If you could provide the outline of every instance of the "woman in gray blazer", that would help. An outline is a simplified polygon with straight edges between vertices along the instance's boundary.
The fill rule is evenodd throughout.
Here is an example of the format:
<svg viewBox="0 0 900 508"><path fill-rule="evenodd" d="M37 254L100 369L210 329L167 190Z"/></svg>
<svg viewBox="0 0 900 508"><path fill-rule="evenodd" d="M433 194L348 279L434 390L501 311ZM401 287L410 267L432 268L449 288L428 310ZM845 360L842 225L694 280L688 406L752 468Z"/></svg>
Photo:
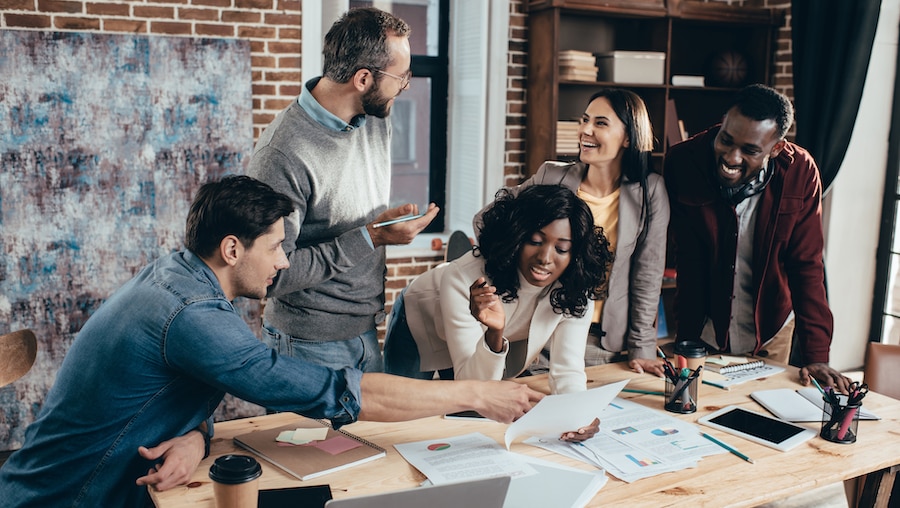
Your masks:
<svg viewBox="0 0 900 508"><path fill-rule="evenodd" d="M665 260L669 207L663 177L650 171L650 156L653 145L652 130L646 106L639 96L629 90L608 88L597 92L589 99L578 129L580 155L577 162L546 161L533 176L511 191L515 192L532 185L560 184L571 189L588 204L594 216L595 225L602 227L615 253L615 259L610 272L607 300L596 302L585 353L585 365L596 365L618 360L624 352L633 371L663 375L662 364L656 355L656 319ZM550 353L544 349L542 359L531 371L541 371ZM475 219L476 232L480 225L480 213Z"/></svg>

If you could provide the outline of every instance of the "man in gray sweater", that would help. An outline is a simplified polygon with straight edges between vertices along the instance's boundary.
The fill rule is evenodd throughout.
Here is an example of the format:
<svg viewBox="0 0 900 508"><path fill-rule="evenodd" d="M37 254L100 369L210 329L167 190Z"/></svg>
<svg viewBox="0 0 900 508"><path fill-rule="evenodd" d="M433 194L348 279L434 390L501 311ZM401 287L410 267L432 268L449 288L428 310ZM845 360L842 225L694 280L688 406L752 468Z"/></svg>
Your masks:
<svg viewBox="0 0 900 508"><path fill-rule="evenodd" d="M383 364L375 327L384 318L385 245L407 244L435 218L439 209L432 203L421 218L377 228L376 223L419 212L415 203L388 209L391 171L390 142L391 131L388 117L395 98L410 85L409 27L404 21L375 8L348 10L331 28L324 39L324 76L306 81L300 95L262 132L250 162L249 175L264 181L294 201L295 212L285 219L285 248L291 267L282 271L268 292L264 315L264 340L281 353L337 369L349 366L366 371L381 371Z"/></svg>

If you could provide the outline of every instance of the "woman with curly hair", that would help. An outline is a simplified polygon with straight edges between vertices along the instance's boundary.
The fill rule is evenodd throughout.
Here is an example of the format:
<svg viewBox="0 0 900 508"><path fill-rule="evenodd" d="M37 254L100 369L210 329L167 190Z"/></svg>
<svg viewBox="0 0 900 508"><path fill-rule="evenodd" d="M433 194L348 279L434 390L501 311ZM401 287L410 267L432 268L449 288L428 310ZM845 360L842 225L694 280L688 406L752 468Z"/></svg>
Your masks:
<svg viewBox="0 0 900 508"><path fill-rule="evenodd" d="M604 88L592 95L587 102L578 130L579 156L576 162L547 161L525 182L508 190L514 193L533 185L562 185L570 189L588 204L595 219L594 224L603 228L615 255L615 261L610 268L606 298L595 306L584 358L586 366L625 360L634 372L663 376L663 363L657 356L657 331L655 323L665 262L667 233L670 213L668 199L662 176L651 171L650 157L653 146L652 128L647 108L640 96L626 89ZM533 373L543 373L552 359L552 351L545 350L536 364L529 369ZM477 233L480 220L477 215L474 221Z"/></svg>
<svg viewBox="0 0 900 508"><path fill-rule="evenodd" d="M431 379L435 372L452 368L455 379L497 380L516 377L524 371L546 346L552 353L548 380L553 394L585 390L584 349L595 300L603 297L608 268L612 261L608 242L601 229L596 227L588 206L567 188L555 185L529 187L515 196L504 190L499 191L495 202L485 211L477 248L452 262L443 264L417 277L394 302L385 342L385 369L388 373Z"/></svg>

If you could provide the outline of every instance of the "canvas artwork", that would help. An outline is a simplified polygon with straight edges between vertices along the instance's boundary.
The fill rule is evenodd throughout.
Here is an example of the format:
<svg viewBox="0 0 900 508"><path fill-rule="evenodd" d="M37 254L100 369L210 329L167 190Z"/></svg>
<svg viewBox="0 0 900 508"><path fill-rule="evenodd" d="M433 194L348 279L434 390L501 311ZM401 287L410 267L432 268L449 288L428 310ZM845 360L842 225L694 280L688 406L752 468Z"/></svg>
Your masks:
<svg viewBox="0 0 900 508"><path fill-rule="evenodd" d="M17 382L0 389L0 451L21 447L25 427L33 420L63 358L81 326L106 298L150 261L183 247L184 221L192 198L201 184L224 175L244 172L252 149L252 107L249 42L240 40L0 30L0 181L0 333L31 327L38 338L37 360L29 373ZM258 321L258 303L245 302L244 311L249 322ZM244 408L234 407L225 410L237 414Z"/></svg>

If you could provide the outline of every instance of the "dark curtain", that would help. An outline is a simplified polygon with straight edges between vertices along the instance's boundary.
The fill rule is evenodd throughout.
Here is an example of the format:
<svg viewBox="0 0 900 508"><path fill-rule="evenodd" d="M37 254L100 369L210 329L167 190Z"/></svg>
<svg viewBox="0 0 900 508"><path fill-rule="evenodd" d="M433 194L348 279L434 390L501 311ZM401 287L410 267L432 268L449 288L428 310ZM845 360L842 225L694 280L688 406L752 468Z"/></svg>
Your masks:
<svg viewBox="0 0 900 508"><path fill-rule="evenodd" d="M819 166L825 189L829 188L842 164L855 122L865 81L879 13L881 0L791 0L791 15L793 55L794 102L796 109L796 143L810 151Z"/></svg>

